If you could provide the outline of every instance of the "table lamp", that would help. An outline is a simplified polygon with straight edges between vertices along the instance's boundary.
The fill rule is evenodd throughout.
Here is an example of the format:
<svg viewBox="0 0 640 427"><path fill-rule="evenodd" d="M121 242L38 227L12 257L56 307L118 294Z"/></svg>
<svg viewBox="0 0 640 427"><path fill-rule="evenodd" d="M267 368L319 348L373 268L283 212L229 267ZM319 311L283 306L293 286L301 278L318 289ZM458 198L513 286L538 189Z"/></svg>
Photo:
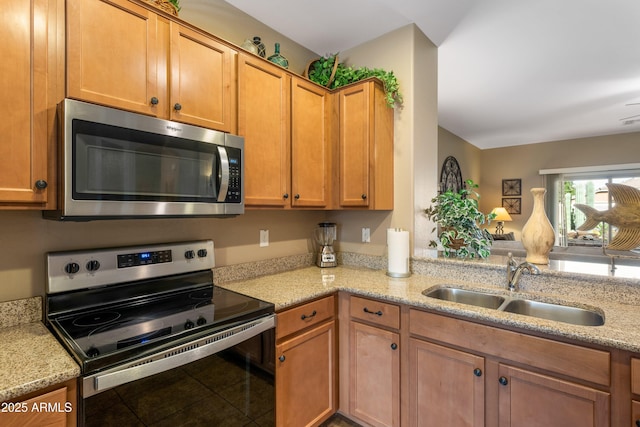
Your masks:
<svg viewBox="0 0 640 427"><path fill-rule="evenodd" d="M504 233L503 226L505 221L513 221L510 215L504 207L497 207L492 210L492 213L496 215L493 221L497 221L496 234L500 235Z"/></svg>

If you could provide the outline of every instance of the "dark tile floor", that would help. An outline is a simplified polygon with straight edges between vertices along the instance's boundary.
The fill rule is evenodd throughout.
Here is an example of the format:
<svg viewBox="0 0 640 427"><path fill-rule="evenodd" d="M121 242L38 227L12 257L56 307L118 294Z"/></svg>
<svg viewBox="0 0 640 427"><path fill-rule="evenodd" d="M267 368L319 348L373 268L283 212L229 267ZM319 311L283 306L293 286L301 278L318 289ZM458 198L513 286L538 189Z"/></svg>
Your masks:
<svg viewBox="0 0 640 427"><path fill-rule="evenodd" d="M322 424L320 427L361 427L360 425L350 420L339 414L337 414Z"/></svg>

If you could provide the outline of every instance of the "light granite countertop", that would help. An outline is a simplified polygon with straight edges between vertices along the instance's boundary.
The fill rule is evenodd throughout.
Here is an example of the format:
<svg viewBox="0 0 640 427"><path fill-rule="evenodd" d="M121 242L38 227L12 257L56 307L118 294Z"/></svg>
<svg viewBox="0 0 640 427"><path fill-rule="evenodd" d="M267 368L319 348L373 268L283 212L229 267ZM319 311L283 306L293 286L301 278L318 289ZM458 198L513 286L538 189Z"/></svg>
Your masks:
<svg viewBox="0 0 640 427"><path fill-rule="evenodd" d="M0 303L0 402L15 398L34 391L78 377L80 373L80 368L44 325L41 321L42 313L40 296L28 299L5 302Z"/></svg>
<svg viewBox="0 0 640 427"><path fill-rule="evenodd" d="M515 298L525 298L595 309L605 316L605 324L601 326L580 326L440 300L423 296L423 290L438 286L452 286L500 294L509 295L502 285L504 272L500 269L484 268L462 263L458 266L427 263L414 269L424 271L420 274L413 274L408 278L393 278L386 275L385 271L353 266L343 266L321 269L314 266L250 279L216 283L216 285L274 303L277 311L339 290L413 306L505 326L529 330L578 341L636 352L640 352L640 311L638 306L640 299L640 283L613 283L609 280L595 277L591 280L580 278L568 278L544 271L538 276L523 275L519 292L510 295Z"/></svg>

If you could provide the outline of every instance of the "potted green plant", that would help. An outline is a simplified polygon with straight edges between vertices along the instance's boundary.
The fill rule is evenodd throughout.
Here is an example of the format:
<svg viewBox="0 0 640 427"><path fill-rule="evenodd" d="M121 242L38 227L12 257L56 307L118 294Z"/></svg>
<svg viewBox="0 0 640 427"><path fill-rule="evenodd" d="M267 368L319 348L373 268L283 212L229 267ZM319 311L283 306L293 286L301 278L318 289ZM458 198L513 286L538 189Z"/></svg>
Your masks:
<svg viewBox="0 0 640 427"><path fill-rule="evenodd" d="M339 62L338 54L332 54L317 59L309 63L305 71L305 75L311 80L330 89L334 89L372 77L375 77L382 81L385 92L387 104L391 107L402 104L403 98L399 88L399 84L393 72L378 68L371 69L367 67L351 67Z"/></svg>
<svg viewBox="0 0 640 427"><path fill-rule="evenodd" d="M456 192L448 190L431 199L432 205L424 211L428 218L440 227L438 238L429 243L433 247L441 246L444 250L445 255L449 256L455 252L456 256L463 258L485 258L489 256L492 239L489 232L479 227L483 224L488 223L496 216L492 213L486 215L478 209L478 200L480 196L476 190L479 186L468 178L465 187Z"/></svg>

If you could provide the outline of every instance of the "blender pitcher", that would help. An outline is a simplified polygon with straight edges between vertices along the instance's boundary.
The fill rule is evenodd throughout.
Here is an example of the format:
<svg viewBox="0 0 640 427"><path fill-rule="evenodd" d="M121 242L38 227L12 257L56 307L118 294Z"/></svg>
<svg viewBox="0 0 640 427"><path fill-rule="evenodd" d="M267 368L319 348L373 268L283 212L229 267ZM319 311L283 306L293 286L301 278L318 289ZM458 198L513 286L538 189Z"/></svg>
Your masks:
<svg viewBox="0 0 640 427"><path fill-rule="evenodd" d="M317 256L316 265L320 267L333 267L337 266L336 256L333 247L333 243L336 238L336 224L329 222L323 222L318 224L318 226L314 231L315 239L319 246L319 250Z"/></svg>

